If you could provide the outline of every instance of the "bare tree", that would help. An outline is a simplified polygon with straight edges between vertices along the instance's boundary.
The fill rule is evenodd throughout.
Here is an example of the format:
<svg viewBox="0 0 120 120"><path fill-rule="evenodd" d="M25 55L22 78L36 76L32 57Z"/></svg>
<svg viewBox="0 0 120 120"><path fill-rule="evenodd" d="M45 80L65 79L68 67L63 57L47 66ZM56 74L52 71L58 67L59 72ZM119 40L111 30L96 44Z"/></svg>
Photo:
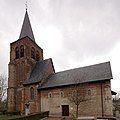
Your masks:
<svg viewBox="0 0 120 120"><path fill-rule="evenodd" d="M7 88L7 77L2 75L0 75L0 107L1 109L1 104L4 99L6 98Z"/></svg>
<svg viewBox="0 0 120 120"><path fill-rule="evenodd" d="M120 111L120 91L118 91L116 95L113 96L113 104L114 108L113 113L115 117L116 115L116 111Z"/></svg>
<svg viewBox="0 0 120 120"><path fill-rule="evenodd" d="M111 97L113 97L113 101L119 101L120 99L120 91L116 91L116 94Z"/></svg>
<svg viewBox="0 0 120 120"><path fill-rule="evenodd" d="M87 101L88 100L85 96L85 91L83 88L82 90L80 86L82 86L80 84L76 84L73 88L73 91L71 95L70 93L69 100L70 102L75 104L76 108L76 119L78 117L79 107L81 103Z"/></svg>

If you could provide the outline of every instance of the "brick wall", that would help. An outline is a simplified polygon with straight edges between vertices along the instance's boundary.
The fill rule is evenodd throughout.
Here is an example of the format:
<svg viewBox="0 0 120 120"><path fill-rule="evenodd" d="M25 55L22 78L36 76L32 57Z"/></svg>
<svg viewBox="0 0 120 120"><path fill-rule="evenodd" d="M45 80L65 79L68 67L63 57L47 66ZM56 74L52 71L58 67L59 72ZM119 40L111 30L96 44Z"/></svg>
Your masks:
<svg viewBox="0 0 120 120"><path fill-rule="evenodd" d="M43 60L43 50L34 42L27 37L24 38L19 40L18 40L12 43L11 42L10 49L10 55L9 70L8 87L8 101L10 101L11 101L10 103L8 102L7 107L8 105L8 111L10 112L17 111L21 111L21 104L20 104L22 100L21 101L22 95L23 83L28 77L30 73L32 68L36 62L36 60L32 58L31 57L31 50L33 46L35 50L35 54L36 56L36 52L39 51L40 60ZM24 57L19 57L21 58L16 59L16 57L15 53L16 47L19 47L19 49L22 44L24 47ZM15 102L12 102L13 101Z"/></svg>
<svg viewBox="0 0 120 120"><path fill-rule="evenodd" d="M113 115L112 110L112 104L111 91L110 82L109 80L101 83L99 82L87 83L80 85L80 91L84 91L86 95L85 95L88 100L80 104L79 109L79 115L88 116L103 116L101 115L107 116L111 116ZM76 109L76 107L73 102L72 104L69 100L69 97L70 95L73 91L75 89L74 86L72 87L65 87L52 89L46 90L42 90L41 93L41 109L42 111L46 111L46 110L50 111L50 114L62 115L62 105L69 105L69 110L70 114L74 114ZM64 95L62 97L61 95L61 91ZM101 97L101 92L103 95L102 99ZM91 91L91 93L88 93L88 91ZM51 98L50 96L51 93ZM101 91L102 89L102 93ZM103 109L102 107L103 105Z"/></svg>
<svg viewBox="0 0 120 120"><path fill-rule="evenodd" d="M39 83L28 85L24 86L24 88L22 92L22 113L25 113L26 105L24 105L28 102L29 102L30 112L31 113L40 112L41 110L41 94L37 89L40 84L43 84L41 83L45 81L43 80L47 80L46 79L50 74L54 73L54 71L51 63L50 61L48 65L47 63L46 70L45 68L43 72L42 70L43 74L43 78L41 82ZM33 99L30 98L30 89L33 88L34 88L35 91L34 92L35 98Z"/></svg>
<svg viewBox="0 0 120 120"><path fill-rule="evenodd" d="M32 113L40 112L40 97L37 90L38 85L36 84L33 85L25 86L22 92L22 108L21 112L24 114L25 114L26 104L29 104L29 111L30 115ZM34 88L34 99L31 99L31 96L30 93L31 95L30 90L31 88Z"/></svg>

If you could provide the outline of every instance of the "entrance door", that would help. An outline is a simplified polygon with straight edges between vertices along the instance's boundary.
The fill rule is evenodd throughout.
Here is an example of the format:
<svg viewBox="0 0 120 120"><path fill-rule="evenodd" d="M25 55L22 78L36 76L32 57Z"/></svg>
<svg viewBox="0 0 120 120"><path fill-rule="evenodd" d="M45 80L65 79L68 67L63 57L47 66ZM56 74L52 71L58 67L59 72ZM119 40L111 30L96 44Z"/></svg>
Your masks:
<svg viewBox="0 0 120 120"><path fill-rule="evenodd" d="M69 116L69 105L62 105L62 116Z"/></svg>
<svg viewBox="0 0 120 120"><path fill-rule="evenodd" d="M26 108L25 115L28 115L29 113L29 104L26 104Z"/></svg>

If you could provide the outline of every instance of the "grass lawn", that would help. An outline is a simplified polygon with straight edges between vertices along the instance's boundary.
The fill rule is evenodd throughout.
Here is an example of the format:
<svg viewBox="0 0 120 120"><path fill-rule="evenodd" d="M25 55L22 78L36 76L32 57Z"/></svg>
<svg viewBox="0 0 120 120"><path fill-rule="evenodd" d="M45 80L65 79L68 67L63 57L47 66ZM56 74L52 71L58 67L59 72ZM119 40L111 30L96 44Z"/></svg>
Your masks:
<svg viewBox="0 0 120 120"><path fill-rule="evenodd" d="M14 115L16 116L11 116L7 115L9 116L5 115L0 115L0 120L7 120L9 118L14 118L18 116Z"/></svg>
<svg viewBox="0 0 120 120"><path fill-rule="evenodd" d="M6 120L11 117L4 115L0 115L0 120Z"/></svg>
<svg viewBox="0 0 120 120"><path fill-rule="evenodd" d="M0 115L0 120L7 120L9 117L6 115Z"/></svg>

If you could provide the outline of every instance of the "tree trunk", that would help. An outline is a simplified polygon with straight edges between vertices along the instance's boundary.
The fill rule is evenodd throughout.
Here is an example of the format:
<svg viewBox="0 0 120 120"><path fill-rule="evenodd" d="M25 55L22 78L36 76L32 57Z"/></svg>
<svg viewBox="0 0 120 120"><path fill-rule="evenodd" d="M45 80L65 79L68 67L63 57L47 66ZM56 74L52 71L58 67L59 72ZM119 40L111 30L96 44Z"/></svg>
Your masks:
<svg viewBox="0 0 120 120"><path fill-rule="evenodd" d="M75 107L77 107L76 110L76 118L78 118L78 105Z"/></svg>

